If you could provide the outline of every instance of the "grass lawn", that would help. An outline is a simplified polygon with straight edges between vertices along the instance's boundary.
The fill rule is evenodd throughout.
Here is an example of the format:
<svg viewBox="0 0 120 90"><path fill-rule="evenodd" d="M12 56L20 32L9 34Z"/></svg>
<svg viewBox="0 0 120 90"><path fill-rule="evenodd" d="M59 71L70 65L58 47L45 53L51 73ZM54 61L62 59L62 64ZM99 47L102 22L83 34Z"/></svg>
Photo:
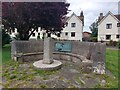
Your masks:
<svg viewBox="0 0 120 90"><path fill-rule="evenodd" d="M116 78L112 78L112 79L108 77L108 79L106 76L106 81L107 83L105 87L116 88L118 87L118 50L116 50L106 49L106 68L112 72L115 77ZM5 64L9 61L11 60L11 56L10 51L11 53L11 49L10 45L6 45L6 46L2 48L2 63ZM99 87L101 86L96 86Z"/></svg>
<svg viewBox="0 0 120 90"><path fill-rule="evenodd" d="M117 78L118 76L118 50L115 50L107 49L106 54L106 68L110 70ZM119 71L119 73L120 73L120 72Z"/></svg>
<svg viewBox="0 0 120 90"><path fill-rule="evenodd" d="M120 71L118 71L118 59L119 61L118 54L119 56L118 52L120 51L116 50L106 49L106 68L112 72L115 77L115 79L114 80L109 78L107 78L108 85L107 83L108 87L115 87L113 88L118 87L118 72L120 75Z"/></svg>
<svg viewBox="0 0 120 90"><path fill-rule="evenodd" d="M9 44L7 45L5 45L2 49L2 63L4 63L11 60L11 48Z"/></svg>

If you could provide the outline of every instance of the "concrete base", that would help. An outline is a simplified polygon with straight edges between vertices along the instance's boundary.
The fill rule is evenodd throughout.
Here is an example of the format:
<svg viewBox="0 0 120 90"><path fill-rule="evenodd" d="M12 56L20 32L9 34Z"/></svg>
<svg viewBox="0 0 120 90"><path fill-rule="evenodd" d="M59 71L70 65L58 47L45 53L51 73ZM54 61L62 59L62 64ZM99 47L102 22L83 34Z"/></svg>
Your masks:
<svg viewBox="0 0 120 90"><path fill-rule="evenodd" d="M44 65L43 60L40 60L33 63L33 65L37 68L41 69L42 70L56 70L61 68L62 64L60 61L54 60L53 59L53 63L49 64L45 64Z"/></svg>

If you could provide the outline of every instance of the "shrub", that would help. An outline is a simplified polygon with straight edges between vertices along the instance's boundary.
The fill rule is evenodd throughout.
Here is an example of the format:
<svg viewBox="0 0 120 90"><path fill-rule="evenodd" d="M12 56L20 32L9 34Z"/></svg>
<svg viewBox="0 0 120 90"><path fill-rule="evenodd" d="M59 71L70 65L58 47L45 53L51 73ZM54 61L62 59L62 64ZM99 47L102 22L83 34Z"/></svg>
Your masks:
<svg viewBox="0 0 120 90"><path fill-rule="evenodd" d="M110 40L108 44L110 46L114 45L113 44L113 40Z"/></svg>
<svg viewBox="0 0 120 90"><path fill-rule="evenodd" d="M113 46L117 46L117 42L115 41L113 41Z"/></svg>
<svg viewBox="0 0 120 90"><path fill-rule="evenodd" d="M108 44L108 46L117 46L117 42L112 40L110 40Z"/></svg>
<svg viewBox="0 0 120 90"><path fill-rule="evenodd" d="M117 45L120 50L120 39L117 44Z"/></svg>
<svg viewBox="0 0 120 90"><path fill-rule="evenodd" d="M82 38L82 41L89 41L87 42L91 41L91 38L90 37L86 37Z"/></svg>
<svg viewBox="0 0 120 90"><path fill-rule="evenodd" d="M2 48L5 44L9 44L11 41L11 40L10 36L6 33L4 29L2 31Z"/></svg>
<svg viewBox="0 0 120 90"><path fill-rule="evenodd" d="M97 42L97 37L91 37L91 41L93 42Z"/></svg>

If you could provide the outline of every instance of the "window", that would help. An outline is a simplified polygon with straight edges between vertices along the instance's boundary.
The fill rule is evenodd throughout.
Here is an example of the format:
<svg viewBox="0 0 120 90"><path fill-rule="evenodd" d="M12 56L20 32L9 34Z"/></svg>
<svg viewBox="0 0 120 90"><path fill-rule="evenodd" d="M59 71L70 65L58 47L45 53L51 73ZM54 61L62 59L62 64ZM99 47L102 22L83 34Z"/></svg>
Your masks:
<svg viewBox="0 0 120 90"><path fill-rule="evenodd" d="M40 33L37 34L40 35Z"/></svg>
<svg viewBox="0 0 120 90"><path fill-rule="evenodd" d="M14 28L12 31L15 32Z"/></svg>
<svg viewBox="0 0 120 90"><path fill-rule="evenodd" d="M10 29L10 34L12 34L11 30Z"/></svg>
<svg viewBox="0 0 120 90"><path fill-rule="evenodd" d="M112 24L106 24L106 29L111 29L112 28Z"/></svg>
<svg viewBox="0 0 120 90"><path fill-rule="evenodd" d="M119 38L120 36L120 35L116 35L116 38Z"/></svg>
<svg viewBox="0 0 120 90"><path fill-rule="evenodd" d="M38 29L36 29L36 32L38 32Z"/></svg>
<svg viewBox="0 0 120 90"><path fill-rule="evenodd" d="M65 36L69 35L68 34L68 32L65 32Z"/></svg>
<svg viewBox="0 0 120 90"><path fill-rule="evenodd" d="M75 32L71 32L71 37L75 37Z"/></svg>
<svg viewBox="0 0 120 90"><path fill-rule="evenodd" d="M51 33L48 33L48 37L51 37Z"/></svg>
<svg viewBox="0 0 120 90"><path fill-rule="evenodd" d="M2 24L1 29L4 29L4 25L3 26ZM0 20L1 20L1 19L0 18Z"/></svg>
<svg viewBox="0 0 120 90"><path fill-rule="evenodd" d="M106 35L106 40L110 40L111 39L111 35Z"/></svg>
<svg viewBox="0 0 120 90"><path fill-rule="evenodd" d="M45 33L43 33L43 37L45 37Z"/></svg>
<svg viewBox="0 0 120 90"><path fill-rule="evenodd" d="M71 23L71 27L76 27L76 23Z"/></svg>
<svg viewBox="0 0 120 90"><path fill-rule="evenodd" d="M66 22L66 26L68 26L68 22Z"/></svg>
<svg viewBox="0 0 120 90"><path fill-rule="evenodd" d="M42 38L43 39L44 39L46 34L44 32Z"/></svg>
<svg viewBox="0 0 120 90"><path fill-rule="evenodd" d="M120 23L117 23L117 27L120 27Z"/></svg>
<svg viewBox="0 0 120 90"><path fill-rule="evenodd" d="M57 36L60 37L60 33L58 33Z"/></svg>
<svg viewBox="0 0 120 90"><path fill-rule="evenodd" d="M32 36L35 37L35 33L33 33Z"/></svg>

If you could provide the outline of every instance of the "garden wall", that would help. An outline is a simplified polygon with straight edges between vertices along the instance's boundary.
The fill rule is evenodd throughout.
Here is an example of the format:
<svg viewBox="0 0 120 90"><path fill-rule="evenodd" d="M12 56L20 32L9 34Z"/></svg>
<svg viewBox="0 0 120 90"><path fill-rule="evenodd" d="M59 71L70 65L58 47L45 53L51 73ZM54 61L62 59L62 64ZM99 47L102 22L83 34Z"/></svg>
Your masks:
<svg viewBox="0 0 120 90"><path fill-rule="evenodd" d="M105 62L105 58L106 46L104 43L98 43L88 42L72 41L64 41L56 40L52 40L51 43L53 47L50 48L53 48L53 58L56 59L62 60L60 59L69 60L74 60L72 61L79 59L80 59L79 56L83 56L88 59L92 61L93 63L94 61L93 65L96 65L96 63L101 62ZM35 61L43 59L43 55L44 41L42 40L30 40L28 41L13 41L11 44L11 55L12 59L22 61ZM61 43L70 42L72 47L72 48L71 52L67 53L68 52L61 52L55 51L55 43L57 42L63 42Z"/></svg>

